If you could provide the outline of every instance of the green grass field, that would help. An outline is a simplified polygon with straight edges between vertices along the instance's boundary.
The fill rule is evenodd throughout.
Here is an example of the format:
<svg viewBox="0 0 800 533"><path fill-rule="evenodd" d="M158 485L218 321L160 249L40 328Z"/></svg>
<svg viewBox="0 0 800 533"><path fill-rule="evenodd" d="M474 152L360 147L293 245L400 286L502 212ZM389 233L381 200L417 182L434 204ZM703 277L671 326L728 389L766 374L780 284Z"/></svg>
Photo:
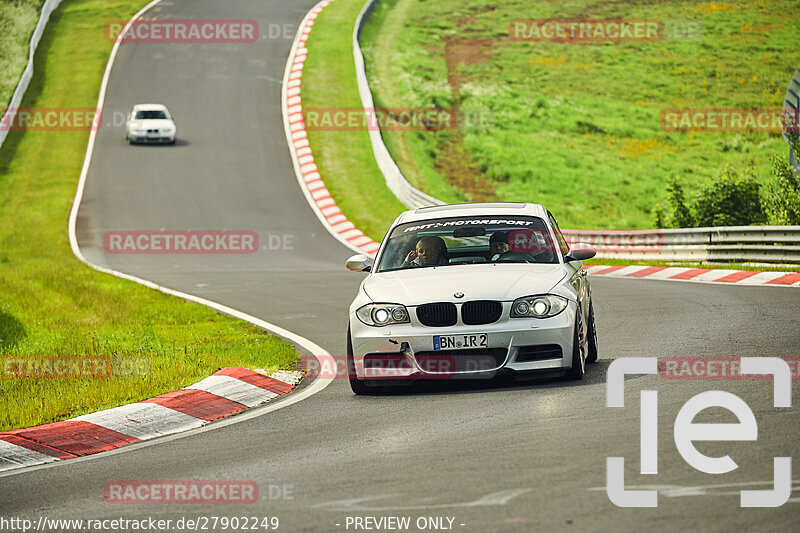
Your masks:
<svg viewBox="0 0 800 533"><path fill-rule="evenodd" d="M29 42L33 31L36 26L44 0L4 0L0 5L0 110L4 109L9 103L21 75L27 64L29 51Z"/></svg>
<svg viewBox="0 0 800 533"><path fill-rule="evenodd" d="M76 259L70 249L67 230L68 217L78 181L88 139L88 132L11 132L0 154L0 370L6 360L53 356L66 357L109 357L116 367L132 367L136 375L123 374L111 379L80 380L0 379L0 430L45 423L146 398L191 384L225 366L274 369L291 368L298 356L293 347L253 326L191 303L94 271ZM111 44L102 36L105 21L128 18L148 2L144 0L69 0L53 14L36 55L36 73L22 106L27 107L95 107Z"/></svg>
<svg viewBox="0 0 800 533"><path fill-rule="evenodd" d="M665 197L666 179L677 175L691 193L726 163L743 170L752 167L761 181L769 179L771 154L789 152L778 132L669 132L661 129L660 114L666 108L778 108L800 57L797 46L800 36L796 3L788 0L719 3L694 1L664 2L506 1L488 4L481 0L383 0L361 37L377 107L458 107L480 118L454 131L383 132L387 145L407 178L417 186L447 202L492 200L540 202L552 209L563 227L623 229L655 227L651 208ZM701 38L649 42L591 43L515 42L509 38L509 23L515 19L568 18L604 19L619 17L631 19L687 19L703 25Z"/></svg>

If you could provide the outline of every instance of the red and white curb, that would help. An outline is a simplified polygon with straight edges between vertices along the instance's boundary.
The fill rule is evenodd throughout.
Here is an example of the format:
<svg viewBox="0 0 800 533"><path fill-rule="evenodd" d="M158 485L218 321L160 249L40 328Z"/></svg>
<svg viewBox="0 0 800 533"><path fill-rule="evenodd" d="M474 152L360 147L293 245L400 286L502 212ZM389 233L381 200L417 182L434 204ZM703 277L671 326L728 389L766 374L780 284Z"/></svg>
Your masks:
<svg viewBox="0 0 800 533"><path fill-rule="evenodd" d="M291 50L285 73L282 94L282 104L286 134L298 181L309 203L323 224L331 234L346 246L358 252L373 255L379 249L379 244L363 233L343 214L328 190L317 168L310 146L302 112L301 83L303 67L308 55L308 50L305 46L316 18L322 10L335 0L324 0L315 6L307 15L301 25Z"/></svg>
<svg viewBox="0 0 800 533"><path fill-rule="evenodd" d="M269 376L240 367L226 367L205 379L178 391L168 393L143 401L35 427L0 432L0 471L30 466L109 451L125 445L201 427L213 421L227 417L291 392L303 377L300 372L278 371Z"/></svg>
<svg viewBox="0 0 800 533"><path fill-rule="evenodd" d="M800 288L800 272L780 272L746 271L723 269L647 266L623 266L583 265L589 275L622 278L632 278L712 283L746 285L791 286Z"/></svg>

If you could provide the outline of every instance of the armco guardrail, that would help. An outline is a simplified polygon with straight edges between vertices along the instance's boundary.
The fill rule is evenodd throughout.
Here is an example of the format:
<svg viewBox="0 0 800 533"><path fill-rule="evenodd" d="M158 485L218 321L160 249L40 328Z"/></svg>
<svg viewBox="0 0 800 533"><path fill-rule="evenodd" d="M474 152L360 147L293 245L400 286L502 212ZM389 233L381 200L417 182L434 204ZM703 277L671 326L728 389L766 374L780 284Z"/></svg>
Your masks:
<svg viewBox="0 0 800 533"><path fill-rule="evenodd" d="M368 132L376 161L385 179L387 186L400 201L410 209L433 205L441 205L445 203L413 187L406 179L391 156L382 139L380 130L371 127ZM375 108L374 103L366 74L363 56L359 43L359 36L365 22L379 0L369 0L365 5L357 17L353 34L353 52L358 86L363 109L367 112Z"/></svg>
<svg viewBox="0 0 800 533"><path fill-rule="evenodd" d="M579 230L562 230L570 243L582 242L593 245L598 251L598 258L636 260L730 262L800 264L800 226L743 226L739 227L724 227L625 231Z"/></svg>
<svg viewBox="0 0 800 533"><path fill-rule="evenodd" d="M800 133L798 130L798 120L800 109L800 63L793 77L790 81L785 97L783 107L785 111L784 115L789 117L789 123L784 123L783 132L783 136L790 149L790 160L792 165L800 171L800 166L798 166L797 155L793 149L797 144Z"/></svg>
<svg viewBox="0 0 800 533"><path fill-rule="evenodd" d="M36 50L43 34L50 15L60 4L63 0L46 0L42 8L39 20L30 40L28 63L24 71L8 105L6 113L9 117L4 117L3 123L11 124L22 101L32 78L34 70L34 58ZM0 148L1 148L10 130L0 127Z"/></svg>

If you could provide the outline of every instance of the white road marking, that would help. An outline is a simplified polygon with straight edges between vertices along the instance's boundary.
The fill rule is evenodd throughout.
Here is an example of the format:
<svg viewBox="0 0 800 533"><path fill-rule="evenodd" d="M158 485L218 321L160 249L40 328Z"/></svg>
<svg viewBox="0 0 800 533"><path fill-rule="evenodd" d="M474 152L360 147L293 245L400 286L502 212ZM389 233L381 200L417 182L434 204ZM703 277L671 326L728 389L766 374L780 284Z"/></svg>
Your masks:
<svg viewBox="0 0 800 533"><path fill-rule="evenodd" d="M312 507L334 511L375 511L379 512L425 510L490 506L506 505L515 498L534 490L529 488L512 489L491 493L476 500L468 502L461 502L434 504L425 504L401 506L374 506L364 505L364 503L388 499L397 496L394 494L387 494L324 502Z"/></svg>

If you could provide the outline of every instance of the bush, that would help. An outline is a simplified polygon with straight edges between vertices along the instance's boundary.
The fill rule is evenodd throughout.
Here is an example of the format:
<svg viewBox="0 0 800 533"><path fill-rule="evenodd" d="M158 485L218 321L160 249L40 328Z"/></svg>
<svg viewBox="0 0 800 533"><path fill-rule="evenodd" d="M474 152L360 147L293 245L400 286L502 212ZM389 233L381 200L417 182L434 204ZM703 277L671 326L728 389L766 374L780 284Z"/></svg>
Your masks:
<svg viewBox="0 0 800 533"><path fill-rule="evenodd" d="M656 228L679 228L692 227L694 224L694 219L688 207L686 206L683 189L677 176L667 181L666 189L668 196L666 203L658 206L653 210L656 220Z"/></svg>
<svg viewBox="0 0 800 533"><path fill-rule="evenodd" d="M698 192L693 197L687 205L682 187L676 177L667 182L668 199L665 205L658 206L654 210L657 227L683 228L689 227L738 226L765 223L767 219L761 200L759 183L750 175L741 176L734 170L727 166L722 168L718 174Z"/></svg>
<svg viewBox="0 0 800 533"><path fill-rule="evenodd" d="M787 159L775 155L772 160L772 169L775 180L769 184L766 192L765 207L769 213L770 223L778 225L800 225L800 174ZM795 141L795 154L799 144Z"/></svg>
<svg viewBox="0 0 800 533"><path fill-rule="evenodd" d="M760 194L761 185L750 175L740 177L734 170L726 166L721 171L711 182L705 185L695 198L691 209L696 227L729 226L740 226L766 223L767 218L762 205Z"/></svg>

